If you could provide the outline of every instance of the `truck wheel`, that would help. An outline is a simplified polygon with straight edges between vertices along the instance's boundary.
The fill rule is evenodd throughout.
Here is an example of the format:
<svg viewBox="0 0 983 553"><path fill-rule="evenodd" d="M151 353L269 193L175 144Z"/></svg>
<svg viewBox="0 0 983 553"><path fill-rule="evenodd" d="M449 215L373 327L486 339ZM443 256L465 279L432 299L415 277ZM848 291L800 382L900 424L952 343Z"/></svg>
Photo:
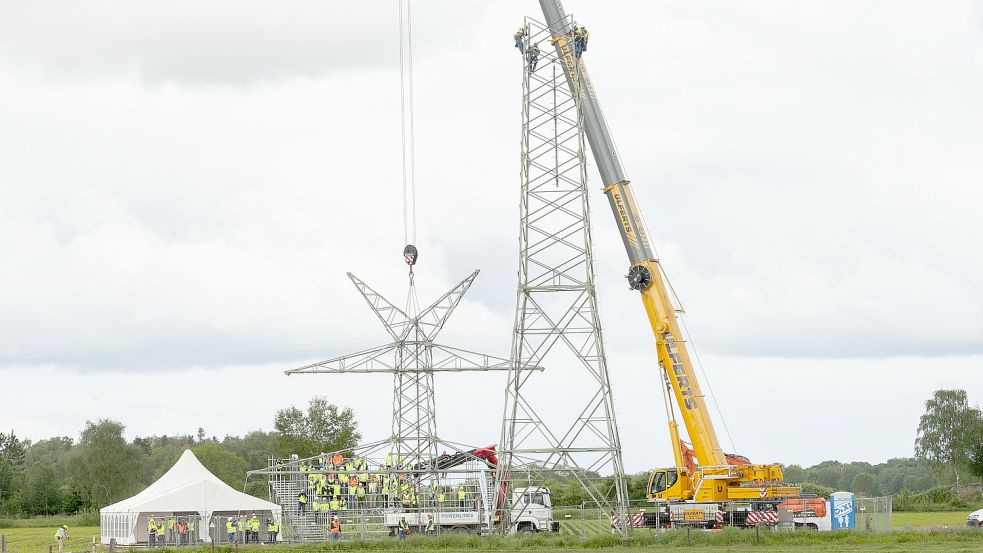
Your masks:
<svg viewBox="0 0 983 553"><path fill-rule="evenodd" d="M470 529L466 527L462 526L452 526L447 532L451 534L461 535L470 534Z"/></svg>
<svg viewBox="0 0 983 553"><path fill-rule="evenodd" d="M531 534L535 532L535 529L530 525L524 525L519 528L518 531L519 534Z"/></svg>

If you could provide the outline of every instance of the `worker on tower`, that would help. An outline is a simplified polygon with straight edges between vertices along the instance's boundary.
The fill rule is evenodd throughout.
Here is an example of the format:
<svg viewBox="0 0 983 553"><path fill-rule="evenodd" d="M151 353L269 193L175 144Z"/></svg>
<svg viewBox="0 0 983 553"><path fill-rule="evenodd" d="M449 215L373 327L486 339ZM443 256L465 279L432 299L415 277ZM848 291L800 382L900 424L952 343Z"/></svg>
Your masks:
<svg viewBox="0 0 983 553"><path fill-rule="evenodd" d="M465 505L466 495L466 491L463 485L458 487L457 495L458 497L458 503L460 508L463 509Z"/></svg>
<svg viewBox="0 0 983 553"><path fill-rule="evenodd" d="M536 68L540 54L540 50L536 44L531 44L526 53L526 57L528 64L528 68L530 72L534 72Z"/></svg>
<svg viewBox="0 0 983 553"><path fill-rule="evenodd" d="M520 26L514 35L515 47L520 50L520 54L525 54L525 49L524 38L526 35L526 26Z"/></svg>
<svg viewBox="0 0 983 553"><path fill-rule="evenodd" d="M575 28L574 33L575 57L580 58L583 52L586 51L588 38L589 34L585 27L581 26Z"/></svg>
<svg viewBox="0 0 983 553"><path fill-rule="evenodd" d="M298 495L298 509L301 514L304 514L307 508L308 498L306 492L302 490Z"/></svg>

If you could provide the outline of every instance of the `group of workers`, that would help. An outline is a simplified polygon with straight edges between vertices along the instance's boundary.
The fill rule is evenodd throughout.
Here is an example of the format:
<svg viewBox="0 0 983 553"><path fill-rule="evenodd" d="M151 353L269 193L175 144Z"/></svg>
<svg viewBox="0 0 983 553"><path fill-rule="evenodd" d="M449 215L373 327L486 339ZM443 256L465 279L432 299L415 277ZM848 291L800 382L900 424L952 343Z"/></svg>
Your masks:
<svg viewBox="0 0 983 553"><path fill-rule="evenodd" d="M148 545L152 547L170 544L177 546L197 544L198 539L197 530L197 517L171 517L155 519L152 517L148 518Z"/></svg>
<svg viewBox="0 0 983 553"><path fill-rule="evenodd" d="M402 462L398 455L388 454L385 463L370 472L368 463L360 457L346 458L337 453L330 458L323 454L315 463L301 463L299 467L302 488L297 497L297 508L301 515L309 511L319 519L318 514L337 515L346 511L364 508L400 508L409 512L424 507L463 509L471 502L466 486L458 486L454 489L434 483L421 489L403 470Z"/></svg>
<svg viewBox="0 0 983 553"><path fill-rule="evenodd" d="M228 517L225 524L228 539L228 543L241 543L245 544L254 543L261 543L261 530L263 525L258 517L254 514L248 517L244 515L238 517L232 516ZM279 523L274 519L266 519L265 523L268 540L271 543L275 543L279 532ZM236 538L241 535L241 539Z"/></svg>
<svg viewBox="0 0 983 553"><path fill-rule="evenodd" d="M515 46L525 58L527 63L527 67L530 72L535 72L541 54L541 50L535 42L526 47L526 42L528 31L527 26L520 26L514 35ZM575 23L572 33L575 57L579 59L586 50L589 37L589 33L584 26L577 26Z"/></svg>
<svg viewBox="0 0 983 553"><path fill-rule="evenodd" d="M405 516L400 518L400 520L396 528L396 533L399 539L406 539L406 536L411 533L411 527L406 520ZM427 515L427 521L423 529L426 535L432 536L437 534L437 527L432 515Z"/></svg>
<svg viewBox="0 0 983 553"><path fill-rule="evenodd" d="M394 509L406 512L416 512L426 509L443 510L462 510L475 507L475 499L466 486L443 486L436 483L418 485L409 465L399 454L388 454L384 462L370 468L366 460L358 456L346 457L340 454L327 455L322 453L319 457L305 461L295 457L290 460L276 460L275 466L287 470L288 462L300 472L280 478L292 478L301 488L296 499L298 513L302 516L312 514L314 523L325 529L330 540L340 539L342 518L353 510L366 509ZM425 527L427 533L436 533L436 525L431 516ZM402 538L409 530L408 525L405 532L398 532ZM421 520L421 530L425 529Z"/></svg>

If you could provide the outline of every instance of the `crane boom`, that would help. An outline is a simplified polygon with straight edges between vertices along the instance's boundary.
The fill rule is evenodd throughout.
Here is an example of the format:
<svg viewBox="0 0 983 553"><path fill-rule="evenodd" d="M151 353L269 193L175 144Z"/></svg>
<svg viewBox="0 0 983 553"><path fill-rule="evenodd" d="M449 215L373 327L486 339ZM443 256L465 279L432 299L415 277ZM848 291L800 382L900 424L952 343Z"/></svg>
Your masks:
<svg viewBox="0 0 983 553"><path fill-rule="evenodd" d="M563 9L559 0L540 0L540 4L549 27L557 53L562 62L568 84L575 95L579 96L585 133L597 166L631 264L628 279L632 288L639 290L656 340L660 367L666 377L689 435L697 461L703 466L727 466L727 457L721 448L694 370L682 338L674 307L671 303L660 265L653 252L628 180L584 62L575 56L570 39L574 30ZM673 420L670 427L677 467L683 467L677 430Z"/></svg>

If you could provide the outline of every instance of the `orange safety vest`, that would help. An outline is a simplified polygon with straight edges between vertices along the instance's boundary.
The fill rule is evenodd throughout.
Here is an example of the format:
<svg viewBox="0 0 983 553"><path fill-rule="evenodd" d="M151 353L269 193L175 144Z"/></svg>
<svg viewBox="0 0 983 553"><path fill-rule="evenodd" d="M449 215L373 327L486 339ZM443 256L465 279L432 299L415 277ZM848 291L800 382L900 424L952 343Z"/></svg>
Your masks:
<svg viewBox="0 0 983 553"><path fill-rule="evenodd" d="M336 534L341 532L341 525L340 520L334 519L331 523L330 533L336 533Z"/></svg>

